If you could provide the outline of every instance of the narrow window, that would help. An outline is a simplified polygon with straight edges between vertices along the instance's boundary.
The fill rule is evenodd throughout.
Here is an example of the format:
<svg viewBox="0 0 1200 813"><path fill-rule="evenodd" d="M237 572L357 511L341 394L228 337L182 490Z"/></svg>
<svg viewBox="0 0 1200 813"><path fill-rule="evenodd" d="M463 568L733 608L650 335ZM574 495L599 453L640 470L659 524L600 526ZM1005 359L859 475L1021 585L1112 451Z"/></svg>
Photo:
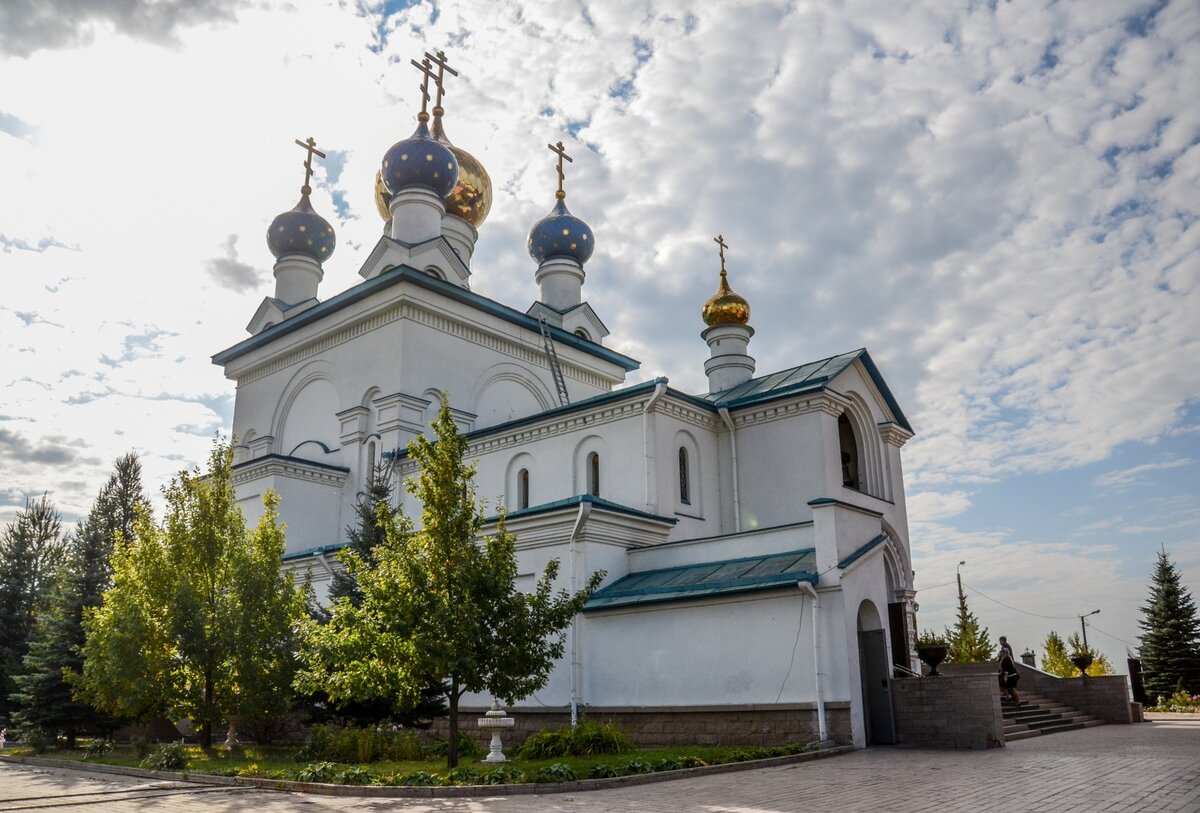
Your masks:
<svg viewBox="0 0 1200 813"><path fill-rule="evenodd" d="M376 451L376 443L372 441L368 443L367 454L367 462L365 482L369 486L373 481L377 464Z"/></svg>
<svg viewBox="0 0 1200 813"><path fill-rule="evenodd" d="M596 497L600 496L600 459L597 452L592 452L588 457L588 493Z"/></svg>
<svg viewBox="0 0 1200 813"><path fill-rule="evenodd" d="M525 509L529 507L529 471L526 469L521 469L518 475L518 490L517 509Z"/></svg>
<svg viewBox="0 0 1200 813"><path fill-rule="evenodd" d="M690 486L688 464L688 456L687 449L681 446L678 451L680 503L687 505L691 505L690 494Z"/></svg>
<svg viewBox="0 0 1200 813"><path fill-rule="evenodd" d="M859 473L859 460L857 442L853 428L848 416L844 413L838 417L838 426L843 486L857 490L861 488Z"/></svg>

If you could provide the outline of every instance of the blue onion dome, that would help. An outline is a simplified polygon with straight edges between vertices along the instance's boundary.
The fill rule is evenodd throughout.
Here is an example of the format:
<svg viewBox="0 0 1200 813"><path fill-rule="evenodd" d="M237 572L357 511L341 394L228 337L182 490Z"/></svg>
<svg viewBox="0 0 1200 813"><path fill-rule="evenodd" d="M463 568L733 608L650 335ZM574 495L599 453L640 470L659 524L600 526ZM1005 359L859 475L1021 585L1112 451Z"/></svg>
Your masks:
<svg viewBox="0 0 1200 813"><path fill-rule="evenodd" d="M384 155L381 170L382 180L388 193L394 195L403 188L422 187L432 190L441 198L447 197L455 188L459 173L457 159L449 148L432 137L427 122L427 114L422 114L417 129L410 138L397 142Z"/></svg>
<svg viewBox="0 0 1200 813"><path fill-rule="evenodd" d="M585 222L568 211L563 197L559 197L555 206L548 215L535 223L529 232L528 241L528 249L530 254L539 264L552 257L563 257L576 260L581 266L591 257L594 247L594 237L590 228Z"/></svg>
<svg viewBox="0 0 1200 813"><path fill-rule="evenodd" d="M270 251L277 259L290 254L297 254L309 257L320 263L331 257L337 242L331 224L313 210L309 197L309 188L305 186L299 201L292 210L280 214L272 221L267 234L267 241Z"/></svg>

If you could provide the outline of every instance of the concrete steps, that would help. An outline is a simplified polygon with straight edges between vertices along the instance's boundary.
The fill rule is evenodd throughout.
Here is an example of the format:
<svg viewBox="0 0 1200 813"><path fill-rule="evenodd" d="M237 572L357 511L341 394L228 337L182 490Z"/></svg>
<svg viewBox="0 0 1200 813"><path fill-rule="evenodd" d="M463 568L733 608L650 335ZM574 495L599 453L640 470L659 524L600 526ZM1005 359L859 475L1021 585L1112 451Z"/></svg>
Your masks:
<svg viewBox="0 0 1200 813"><path fill-rule="evenodd" d="M1022 702L1018 705L1002 696L1002 712L1005 723L1004 734L1006 741L1014 741L1031 737L1080 729L1104 724L1103 722L1067 706L1055 702L1034 692L1020 691Z"/></svg>

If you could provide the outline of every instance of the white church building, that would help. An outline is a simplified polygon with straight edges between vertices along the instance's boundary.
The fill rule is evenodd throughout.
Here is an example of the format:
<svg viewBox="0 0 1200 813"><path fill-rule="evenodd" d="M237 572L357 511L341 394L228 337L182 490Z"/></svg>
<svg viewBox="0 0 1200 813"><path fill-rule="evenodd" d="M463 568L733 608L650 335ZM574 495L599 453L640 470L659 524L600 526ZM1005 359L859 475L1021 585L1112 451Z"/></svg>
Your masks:
<svg viewBox="0 0 1200 813"><path fill-rule="evenodd" d="M307 174L298 205L274 219L268 234L277 285L248 323L249 337L212 357L235 384L236 489L248 521L257 520L268 488L280 493L289 567L310 574L319 595L324 595L372 468L392 460L397 481L414 473L402 450L427 427L446 395L478 465L477 493L503 496L523 581L530 586L550 558L560 559L562 586L581 584L597 569L608 576L570 631L566 654L546 687L510 710L525 728L548 727L579 715L623 722L641 742L762 743L832 740L859 745L894 740L886 682L894 664L912 667L915 606L900 449L913 432L867 351L860 349L756 377L749 304L729 288L722 242L718 289L696 321L707 347L708 392L680 392L665 378L624 385L639 362L604 345L609 331L584 298L585 266L596 242L587 224L566 210L561 145L555 206L528 234L541 298L522 310L471 291L473 250L493 194L482 164L445 138L442 103L443 54L423 68L438 86L432 118L422 109L416 132L384 155L376 190L385 229L352 288L321 299L318 288L336 243L332 228L311 206ZM397 487L406 514L419 519L419 507ZM463 706L485 708L491 698L467 697Z"/></svg>

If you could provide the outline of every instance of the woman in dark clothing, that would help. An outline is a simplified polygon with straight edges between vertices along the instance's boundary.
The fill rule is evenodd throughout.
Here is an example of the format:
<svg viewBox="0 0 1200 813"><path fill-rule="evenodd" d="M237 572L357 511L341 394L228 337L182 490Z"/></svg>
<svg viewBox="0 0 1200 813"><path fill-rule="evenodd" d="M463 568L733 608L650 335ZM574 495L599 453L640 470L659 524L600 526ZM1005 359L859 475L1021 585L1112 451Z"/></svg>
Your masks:
<svg viewBox="0 0 1200 813"><path fill-rule="evenodd" d="M1001 688L1015 703L1020 704L1020 698L1016 688L1020 677L1011 654L1007 651L1001 651L999 682Z"/></svg>

